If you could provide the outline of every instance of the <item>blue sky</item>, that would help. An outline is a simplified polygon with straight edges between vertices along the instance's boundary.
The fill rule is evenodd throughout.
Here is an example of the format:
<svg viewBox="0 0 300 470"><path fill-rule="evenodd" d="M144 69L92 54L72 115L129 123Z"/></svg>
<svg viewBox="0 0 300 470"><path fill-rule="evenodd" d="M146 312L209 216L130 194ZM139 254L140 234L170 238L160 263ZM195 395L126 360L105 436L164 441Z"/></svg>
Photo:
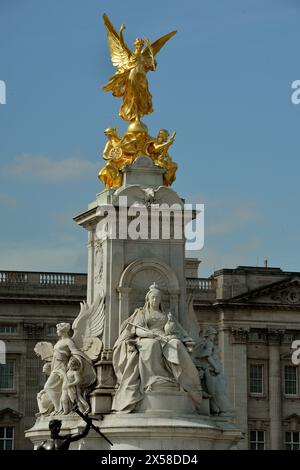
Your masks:
<svg viewBox="0 0 300 470"><path fill-rule="evenodd" d="M300 78L298 46L299 42L300 7L299 0L171 0L144 2L133 0L121 1L87 0L0 0L0 77L7 85L7 104L0 106L0 269L86 271L86 233L73 222L72 217L83 211L103 188L96 175L102 164L101 153L105 143L103 129L112 125L123 131L127 125L118 117L120 101L100 90L114 70L111 66L101 14L106 11L118 29L123 21L126 25L125 37L130 45L137 35L153 40L175 28L179 32L159 54L157 71L148 75L155 112L144 120L153 136L160 127L178 131L171 153L179 168L173 188L189 201L205 203L206 219L205 247L197 254L202 261L200 275L204 276L219 268L240 265L261 265L267 257L270 265L300 272L299 240L300 236L299 205L299 144L300 107L291 103L291 83Z"/></svg>

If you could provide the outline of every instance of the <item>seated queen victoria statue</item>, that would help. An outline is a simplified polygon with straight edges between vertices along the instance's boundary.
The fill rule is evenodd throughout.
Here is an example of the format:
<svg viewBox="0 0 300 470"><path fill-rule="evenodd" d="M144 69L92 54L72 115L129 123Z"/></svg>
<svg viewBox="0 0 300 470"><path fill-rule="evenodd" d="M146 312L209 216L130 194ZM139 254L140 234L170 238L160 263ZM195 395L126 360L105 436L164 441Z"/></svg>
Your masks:
<svg viewBox="0 0 300 470"><path fill-rule="evenodd" d="M162 295L160 289L154 284L150 288L145 298L145 305L141 308L137 308L131 316L122 324L119 337L114 345L113 364L117 379L117 388L112 407L113 411L128 413L135 411L137 405L144 397L146 392L159 391L167 395L170 390L185 391L193 401L196 409L202 398L200 381L198 372L187 349L191 347L192 340L172 314L164 311L161 302Z"/></svg>

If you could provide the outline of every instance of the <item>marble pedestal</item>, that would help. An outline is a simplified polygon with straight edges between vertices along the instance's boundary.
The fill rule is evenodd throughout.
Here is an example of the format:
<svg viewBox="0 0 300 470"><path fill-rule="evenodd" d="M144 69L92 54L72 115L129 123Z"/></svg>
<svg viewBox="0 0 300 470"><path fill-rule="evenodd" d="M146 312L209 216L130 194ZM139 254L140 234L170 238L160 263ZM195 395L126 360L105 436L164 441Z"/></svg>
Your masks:
<svg viewBox="0 0 300 470"><path fill-rule="evenodd" d="M188 415L193 414L196 416L199 414L209 416L209 399L202 399L201 403L198 406L198 413L194 403L186 392L170 388L167 390L155 390L146 392L143 399L141 401L136 407L135 414L145 413L155 416L159 415L160 416L172 414L177 415Z"/></svg>
<svg viewBox="0 0 300 470"><path fill-rule="evenodd" d="M161 416L148 412L127 414L118 413L105 416L102 420L95 420L94 424L100 427L102 432L112 441L114 445L110 445L94 431L90 432L86 438L72 444L71 450L112 450L116 451L131 450L234 450L241 437L240 431L231 423L221 418L212 418L195 414L179 415L175 413L165 413ZM43 440L49 438L48 423L51 418L44 418L37 421L35 426L26 432L26 437L30 438L35 447ZM78 433L84 426L83 421L75 416L61 417L63 424L61 434L72 433Z"/></svg>

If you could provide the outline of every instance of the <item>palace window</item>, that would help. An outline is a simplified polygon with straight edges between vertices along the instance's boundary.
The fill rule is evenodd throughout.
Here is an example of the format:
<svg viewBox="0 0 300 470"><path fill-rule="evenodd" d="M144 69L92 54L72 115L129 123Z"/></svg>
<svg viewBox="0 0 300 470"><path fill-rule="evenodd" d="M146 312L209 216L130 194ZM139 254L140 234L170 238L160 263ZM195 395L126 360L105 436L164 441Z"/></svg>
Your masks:
<svg viewBox="0 0 300 470"><path fill-rule="evenodd" d="M14 446L14 428L11 426L7 426L5 427L0 427L0 450L13 450Z"/></svg>
<svg viewBox="0 0 300 470"><path fill-rule="evenodd" d="M265 448L265 431L258 431L254 430L256 431L250 431L250 450L264 450Z"/></svg>
<svg viewBox="0 0 300 470"><path fill-rule="evenodd" d="M256 330L251 330L249 334L249 340L255 342L264 342L266 339L266 333L262 331Z"/></svg>
<svg viewBox="0 0 300 470"><path fill-rule="evenodd" d="M13 359L7 359L5 364L0 364L0 390L10 390L14 389L15 385L15 360Z"/></svg>
<svg viewBox="0 0 300 470"><path fill-rule="evenodd" d="M297 375L297 368L293 366L285 366L284 369L284 386L285 394L288 395L297 395L298 393L298 388L297 384L298 380Z"/></svg>
<svg viewBox="0 0 300 470"><path fill-rule="evenodd" d="M284 336L284 342L287 343L291 343L295 340L297 339L298 335L296 334L290 333L286 333Z"/></svg>
<svg viewBox="0 0 300 470"><path fill-rule="evenodd" d="M47 335L50 336L57 336L57 330L56 325L48 325L47 330Z"/></svg>
<svg viewBox="0 0 300 470"><path fill-rule="evenodd" d="M285 435L285 449L288 450L300 450L300 433L298 432L286 432Z"/></svg>
<svg viewBox="0 0 300 470"><path fill-rule="evenodd" d="M264 392L264 388L263 384L264 380L264 368L263 364L250 364L250 392L251 394L255 394L262 395Z"/></svg>
<svg viewBox="0 0 300 470"><path fill-rule="evenodd" d="M12 334L17 333L17 325L0 325L0 334L4 333L5 334Z"/></svg>

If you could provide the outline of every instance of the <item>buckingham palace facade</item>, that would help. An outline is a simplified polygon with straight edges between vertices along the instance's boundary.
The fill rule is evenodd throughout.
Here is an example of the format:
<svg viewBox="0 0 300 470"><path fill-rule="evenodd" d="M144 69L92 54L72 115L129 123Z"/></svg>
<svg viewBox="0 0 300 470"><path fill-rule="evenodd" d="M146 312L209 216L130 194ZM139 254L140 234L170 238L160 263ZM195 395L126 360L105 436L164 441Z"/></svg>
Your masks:
<svg viewBox="0 0 300 470"><path fill-rule="evenodd" d="M234 269L224 269L217 271L208 278L198 278L199 260L186 258L186 282L187 292L193 295L195 312L201 329L213 324L219 328L218 344L227 380L227 390L236 411L235 421L244 435L238 449L277 449L300 450L300 397L299 368L291 363L291 343L300 337L300 273L284 271L280 268L240 266ZM37 411L36 395L43 387L45 380L42 373L42 362L35 356L34 347L37 341L55 342L56 334L55 324L64 321L72 322L79 312L79 303L86 298L86 274L62 273L0 271L0 340L6 349L6 364L0 364L0 449L31 449L31 443L24 438L24 431L33 425Z"/></svg>

